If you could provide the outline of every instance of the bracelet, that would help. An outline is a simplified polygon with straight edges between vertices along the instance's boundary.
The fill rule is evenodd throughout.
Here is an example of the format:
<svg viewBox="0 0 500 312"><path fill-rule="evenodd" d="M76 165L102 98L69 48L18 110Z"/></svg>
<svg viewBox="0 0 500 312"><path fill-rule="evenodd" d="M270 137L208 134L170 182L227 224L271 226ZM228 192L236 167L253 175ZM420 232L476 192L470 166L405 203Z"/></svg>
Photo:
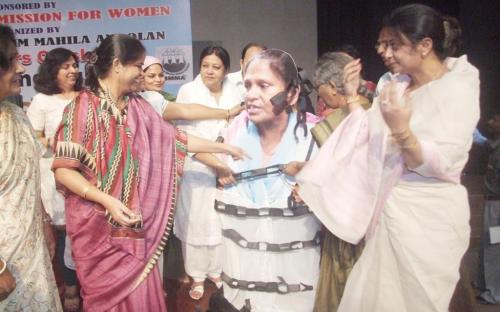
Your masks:
<svg viewBox="0 0 500 312"><path fill-rule="evenodd" d="M4 273L7 268L7 264L6 261L1 258L0 257L0 261L3 263L3 267L0 271L0 275Z"/></svg>
<svg viewBox="0 0 500 312"><path fill-rule="evenodd" d="M415 142L414 142L410 144L402 145L399 147L403 150L410 150L416 147L417 147L419 142L416 139Z"/></svg>
<svg viewBox="0 0 500 312"><path fill-rule="evenodd" d="M391 135L395 140L399 142L403 142L407 140L411 135L411 133L408 129L400 132L392 133L391 134Z"/></svg>
<svg viewBox="0 0 500 312"><path fill-rule="evenodd" d="M228 108L226 111L226 122L229 122L230 116L230 111Z"/></svg>
<svg viewBox="0 0 500 312"><path fill-rule="evenodd" d="M82 192L82 197L85 199L87 199L87 194L90 189L90 184L89 184L85 186Z"/></svg>

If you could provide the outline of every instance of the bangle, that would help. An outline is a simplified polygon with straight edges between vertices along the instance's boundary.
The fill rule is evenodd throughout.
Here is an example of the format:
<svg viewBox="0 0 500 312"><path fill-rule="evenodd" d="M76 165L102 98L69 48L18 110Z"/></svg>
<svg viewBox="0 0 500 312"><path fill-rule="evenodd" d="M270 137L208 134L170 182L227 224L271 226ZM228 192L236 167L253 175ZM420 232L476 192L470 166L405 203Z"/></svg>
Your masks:
<svg viewBox="0 0 500 312"><path fill-rule="evenodd" d="M1 258L0 257L0 261L4 264L3 265L2 269L0 269L0 275L4 273L7 268L7 264L6 261Z"/></svg>
<svg viewBox="0 0 500 312"><path fill-rule="evenodd" d="M226 111L226 122L229 122L230 116L230 111L228 108Z"/></svg>
<svg viewBox="0 0 500 312"><path fill-rule="evenodd" d="M90 189L90 184L89 184L87 185L86 185L82 191L82 196L80 197L84 197L82 198L87 199L87 194Z"/></svg>
<svg viewBox="0 0 500 312"><path fill-rule="evenodd" d="M391 133L391 135L395 140L399 142L403 142L407 140L411 135L411 132L407 129L400 132Z"/></svg>
<svg viewBox="0 0 500 312"><path fill-rule="evenodd" d="M419 142L416 139L415 142L414 142L410 144L400 145L400 148L403 150L410 150L416 147L417 147Z"/></svg>

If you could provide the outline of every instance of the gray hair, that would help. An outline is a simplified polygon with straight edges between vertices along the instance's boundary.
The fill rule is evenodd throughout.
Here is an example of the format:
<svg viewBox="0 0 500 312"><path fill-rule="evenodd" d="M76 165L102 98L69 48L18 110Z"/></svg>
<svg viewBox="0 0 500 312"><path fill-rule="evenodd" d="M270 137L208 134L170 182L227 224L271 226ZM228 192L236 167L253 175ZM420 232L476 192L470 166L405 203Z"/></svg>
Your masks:
<svg viewBox="0 0 500 312"><path fill-rule="evenodd" d="M313 75L313 82L316 88L322 85L330 82L330 81L334 83L339 92L343 93L344 68L346 64L347 64L354 59L345 53L341 52L327 52L320 57L315 67L315 71Z"/></svg>

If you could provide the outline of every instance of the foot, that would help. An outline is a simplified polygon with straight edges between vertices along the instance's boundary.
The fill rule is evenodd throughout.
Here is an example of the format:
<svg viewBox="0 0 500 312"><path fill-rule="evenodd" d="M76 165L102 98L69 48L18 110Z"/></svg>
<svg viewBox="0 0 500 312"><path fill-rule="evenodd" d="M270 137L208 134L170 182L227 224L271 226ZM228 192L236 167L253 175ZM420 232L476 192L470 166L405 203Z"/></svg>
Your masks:
<svg viewBox="0 0 500 312"><path fill-rule="evenodd" d="M208 278L210 281L216 285L217 289L220 289L222 286L222 280L220 275L215 277L209 276Z"/></svg>
<svg viewBox="0 0 500 312"><path fill-rule="evenodd" d="M80 307L80 298L79 293L78 286L70 286L66 285L65 288L63 303L63 307L65 312L74 312L79 311Z"/></svg>
<svg viewBox="0 0 500 312"><path fill-rule="evenodd" d="M204 281L200 281L198 282L193 282L189 291L189 296L194 300L199 300L203 297L204 293Z"/></svg>

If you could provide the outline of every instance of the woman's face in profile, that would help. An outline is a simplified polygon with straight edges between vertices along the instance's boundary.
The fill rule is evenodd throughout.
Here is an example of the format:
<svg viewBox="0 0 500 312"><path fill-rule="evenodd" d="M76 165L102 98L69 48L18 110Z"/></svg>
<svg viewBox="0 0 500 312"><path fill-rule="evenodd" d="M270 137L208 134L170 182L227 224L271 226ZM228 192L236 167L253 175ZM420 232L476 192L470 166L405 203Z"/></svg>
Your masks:
<svg viewBox="0 0 500 312"><path fill-rule="evenodd" d="M23 66L18 62L16 57L14 57L12 63L10 67L6 72L0 73L0 101L7 97L13 95L21 93L21 75L25 70Z"/></svg>
<svg viewBox="0 0 500 312"><path fill-rule="evenodd" d="M146 68L144 72L144 86L145 90L152 91L158 91L156 92L162 91L165 83L165 77L162 66L159 64L153 64Z"/></svg>
<svg viewBox="0 0 500 312"><path fill-rule="evenodd" d="M270 121L276 117L275 109L271 101L272 98L279 93L285 90L285 84L281 77L277 76L270 68L268 60L254 59L248 66L245 72L244 81L246 91L245 102L248 115L251 121L257 124Z"/></svg>
<svg viewBox="0 0 500 312"><path fill-rule="evenodd" d="M317 92L319 97L324 103L324 104L330 108L335 109L342 107L345 103L345 97L338 92L338 91L333 84L329 83L326 83L321 85L317 88Z"/></svg>
<svg viewBox="0 0 500 312"><path fill-rule="evenodd" d="M144 61L144 57L143 57L131 63L125 65L121 64L121 68L120 68L118 76L117 75L118 82L124 93L136 92L140 90L142 86L144 80L142 66Z"/></svg>
<svg viewBox="0 0 500 312"><path fill-rule="evenodd" d="M375 49L382 59L386 67L393 73L397 73L410 74L419 68L422 59L412 42L404 35L395 31L395 30L385 27L380 32Z"/></svg>
<svg viewBox="0 0 500 312"><path fill-rule="evenodd" d="M60 89L63 90L67 88L73 90L74 87L79 76L79 71L78 64L74 58L75 57L70 57L69 59L60 65L57 75L56 80L57 78L57 83Z"/></svg>
<svg viewBox="0 0 500 312"><path fill-rule="evenodd" d="M219 91L222 87L222 83L227 71L222 61L219 57L214 54L205 56L202 60L200 71L200 75L203 82L211 91Z"/></svg>

